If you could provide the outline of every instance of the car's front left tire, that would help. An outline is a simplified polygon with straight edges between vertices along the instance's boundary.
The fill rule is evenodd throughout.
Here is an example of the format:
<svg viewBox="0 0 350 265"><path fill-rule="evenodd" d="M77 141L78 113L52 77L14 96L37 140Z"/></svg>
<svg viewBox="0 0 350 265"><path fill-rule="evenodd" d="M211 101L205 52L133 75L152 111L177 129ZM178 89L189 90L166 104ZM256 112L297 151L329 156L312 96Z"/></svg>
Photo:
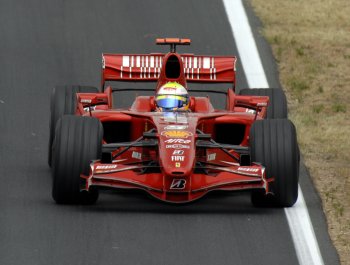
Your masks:
<svg viewBox="0 0 350 265"><path fill-rule="evenodd" d="M53 199L60 204L73 204L77 203L86 204L91 204L95 203L98 197L98 191L93 189L88 192L81 192L80 189L84 181L80 176L82 174L89 175L90 169L90 164L92 160L100 159L101 154L103 131L102 124L98 119L91 117L85 117L69 115L64 115L57 123L53 145L52 170L53 181L52 192Z"/></svg>

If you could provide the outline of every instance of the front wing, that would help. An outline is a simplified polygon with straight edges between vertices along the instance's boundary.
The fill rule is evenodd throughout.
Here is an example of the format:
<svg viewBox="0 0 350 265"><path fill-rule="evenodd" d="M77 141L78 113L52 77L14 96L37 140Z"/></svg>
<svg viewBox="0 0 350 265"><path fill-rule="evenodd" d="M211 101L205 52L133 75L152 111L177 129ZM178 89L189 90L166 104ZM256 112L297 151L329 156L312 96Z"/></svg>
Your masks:
<svg viewBox="0 0 350 265"><path fill-rule="evenodd" d="M104 187L116 189L137 189L145 191L154 197L162 201L173 203L182 203L194 201L215 190L231 191L242 190L261 189L268 193L269 191L269 183L273 179L266 179L264 167L257 163L253 163L249 166L240 166L239 163L222 160L223 156L219 155L215 157L208 155L202 162L200 159L195 163L193 173L187 176L183 175L164 175L155 157L150 156L150 160L141 160L141 149L138 147L133 147L126 152L111 163L104 163L100 160L92 162L89 176L81 175L83 180L81 190L89 191L92 188ZM219 148L218 150L211 153L212 154L220 154Z"/></svg>

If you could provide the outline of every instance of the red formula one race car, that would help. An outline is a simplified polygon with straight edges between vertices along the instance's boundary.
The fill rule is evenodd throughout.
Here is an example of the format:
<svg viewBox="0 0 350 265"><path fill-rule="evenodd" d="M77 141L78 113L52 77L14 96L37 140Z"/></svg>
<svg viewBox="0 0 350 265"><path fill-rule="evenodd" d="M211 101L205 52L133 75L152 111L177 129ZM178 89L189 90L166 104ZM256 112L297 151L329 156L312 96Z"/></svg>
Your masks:
<svg viewBox="0 0 350 265"><path fill-rule="evenodd" d="M57 87L52 91L51 102L50 133L48 161L52 169L53 181L52 194L55 201L62 204L79 203L87 204L96 202L100 188L123 189L140 189L162 201L173 203L187 203L198 199L215 190L231 191L248 190L252 193L252 201L255 206L290 207L296 202L298 194L299 154L295 128L287 118L287 108L286 97L281 89L242 89L239 94L235 94L235 72L236 56L198 56L190 54L180 54L176 52L176 45L190 45L190 39L165 38L157 40L157 44L170 46L170 52L165 54L103 54L102 71L102 93L95 87L79 86L69 86ZM120 89L107 86L106 81L154 81L153 96L137 96L130 108L114 109L112 95L114 91L114 100L118 100L118 94L131 89ZM208 90L195 90L213 93L223 93L226 98L226 108L214 110L209 97L192 97L188 84L193 82L204 83L207 87L215 83L230 83L228 91ZM145 88L137 91L149 90Z"/></svg>

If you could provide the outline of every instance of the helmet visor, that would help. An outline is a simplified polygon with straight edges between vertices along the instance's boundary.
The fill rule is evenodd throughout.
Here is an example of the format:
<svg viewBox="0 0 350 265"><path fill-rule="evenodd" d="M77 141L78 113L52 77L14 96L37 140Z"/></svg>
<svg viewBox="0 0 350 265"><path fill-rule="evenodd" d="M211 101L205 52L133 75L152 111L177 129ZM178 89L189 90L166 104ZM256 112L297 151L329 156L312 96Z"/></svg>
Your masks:
<svg viewBox="0 0 350 265"><path fill-rule="evenodd" d="M180 108L188 104L188 100L187 96L168 95L160 95L156 97L156 102L157 106L162 108L167 109Z"/></svg>

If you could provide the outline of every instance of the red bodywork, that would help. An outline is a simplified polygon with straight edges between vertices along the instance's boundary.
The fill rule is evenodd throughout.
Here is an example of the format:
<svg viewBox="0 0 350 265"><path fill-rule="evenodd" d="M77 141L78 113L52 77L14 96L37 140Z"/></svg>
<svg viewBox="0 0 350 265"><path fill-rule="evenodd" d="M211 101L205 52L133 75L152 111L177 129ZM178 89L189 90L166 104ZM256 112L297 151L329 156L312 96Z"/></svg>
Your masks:
<svg viewBox="0 0 350 265"><path fill-rule="evenodd" d="M103 54L102 81L103 93L77 93L77 115L97 117L104 127L104 134L102 160L92 161L90 176L80 175L85 180L81 190L88 190L92 187L105 187L123 189L140 189L163 201L174 203L181 203L193 201L214 190L225 190L229 191L251 189L263 189L268 193L268 187L263 166L250 160L249 145L249 130L254 121L265 117L269 97L241 96L235 94L235 69L236 57L208 56L198 56L187 54L179 54L175 52L175 45L188 44L189 40L173 39L160 39L157 43L174 45L172 52L165 54L133 55ZM129 109L113 109L112 90L116 90L109 86L105 89L105 81L155 81L155 91L167 81L176 81L188 88L188 82L215 83L230 83L227 93L226 110L215 110L207 97L190 97L190 112L155 112L154 96L138 96Z"/></svg>

